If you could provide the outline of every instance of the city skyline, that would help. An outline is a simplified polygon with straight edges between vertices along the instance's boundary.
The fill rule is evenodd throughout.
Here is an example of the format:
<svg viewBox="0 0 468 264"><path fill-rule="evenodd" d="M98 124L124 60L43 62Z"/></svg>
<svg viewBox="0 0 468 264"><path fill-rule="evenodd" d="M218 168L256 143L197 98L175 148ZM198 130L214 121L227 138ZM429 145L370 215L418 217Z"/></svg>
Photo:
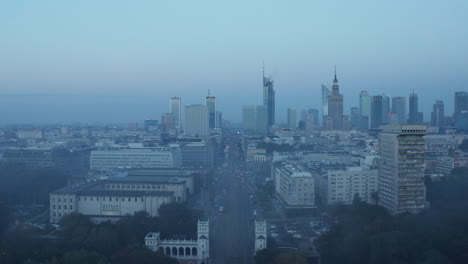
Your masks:
<svg viewBox="0 0 468 264"><path fill-rule="evenodd" d="M224 113L225 119L240 123L243 106L261 102L261 62L265 61L266 71L275 81L277 123L286 122L286 108L293 107L297 109L320 108L321 102L319 96L321 84L331 85L333 65L337 64L340 77L341 92L345 98L343 114L348 115L350 108L359 105L359 92L366 89L370 94L386 94L390 96L407 96L414 90L419 96L419 106L427 122L435 100L444 100L447 115L453 114L453 94L457 91L466 91L468 80L468 53L467 36L453 29L468 26L463 12L468 4L462 1L447 3L424 1L424 11L419 2L405 3L405 9L396 3L377 5L371 1L356 5L349 3L315 3L301 2L294 6L283 3L257 2L248 6L241 2L236 4L190 3L181 10L176 4L161 4L146 2L142 5L128 5L118 1L82 2L75 4L47 1L25 3L14 1L0 3L0 29L4 34L0 46L0 112L10 112L1 123L52 123L69 121L92 122L128 122L157 117L167 109L167 99L176 95L184 99L184 105L201 104L208 88L217 98L217 108ZM105 13L105 23L101 13L110 8L113 12ZM227 8L232 11L226 15L223 11ZM329 14L334 14L334 20L328 19Z"/></svg>

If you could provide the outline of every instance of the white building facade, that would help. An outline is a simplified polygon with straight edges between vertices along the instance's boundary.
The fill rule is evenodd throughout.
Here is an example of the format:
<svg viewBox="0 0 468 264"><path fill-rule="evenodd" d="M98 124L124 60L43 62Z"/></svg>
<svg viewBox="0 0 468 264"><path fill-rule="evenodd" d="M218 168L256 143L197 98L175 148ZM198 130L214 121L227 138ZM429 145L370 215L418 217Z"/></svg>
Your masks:
<svg viewBox="0 0 468 264"><path fill-rule="evenodd" d="M191 105L189 106L185 106L185 128L184 133L186 136L201 137L207 137L210 135L208 115L208 107L203 105Z"/></svg>
<svg viewBox="0 0 468 264"><path fill-rule="evenodd" d="M142 211L146 212L151 216L157 216L160 205L176 202L182 202L186 201L187 190L185 181L177 178L126 177L124 178L116 178L91 182L75 186L68 186L50 193L50 223L59 223L62 217L71 213L79 213L87 216L96 223L104 221L116 221L127 214L132 215L137 212Z"/></svg>
<svg viewBox="0 0 468 264"><path fill-rule="evenodd" d="M295 208L299 209L304 208L316 208L315 199L315 180L311 173L303 170L303 169L295 165L282 163L278 163L273 166L272 176L274 177L276 194L286 208Z"/></svg>
<svg viewBox="0 0 468 264"><path fill-rule="evenodd" d="M90 169L102 171L118 169L119 168L170 168L179 167L181 164L181 156L179 148L168 147L168 148L125 149L103 150L92 151L90 158Z"/></svg>
<svg viewBox="0 0 468 264"><path fill-rule="evenodd" d="M425 143L426 125L393 125L389 126L383 126L379 135L380 150L378 200L379 198L379 204L386 208L390 213L395 214L406 212L416 213L425 208L426 201L425 172Z"/></svg>
<svg viewBox="0 0 468 264"><path fill-rule="evenodd" d="M204 264L208 263L210 254L209 247L210 247L209 238L209 221L203 221L199 220L197 226L197 240L189 240L173 239L161 240L160 233L156 232L148 233L145 238L145 244L151 251L159 251L166 255L188 264Z"/></svg>
<svg viewBox="0 0 468 264"><path fill-rule="evenodd" d="M352 204L355 195L357 194L361 200L370 203L375 203L372 197L373 193L377 192L378 184L378 170L373 170L366 167L349 167L345 170L338 170L328 171L327 175L328 177L328 192L327 197L329 205L338 204L344 204L348 205Z"/></svg>
<svg viewBox="0 0 468 264"><path fill-rule="evenodd" d="M262 220L264 221L255 221L255 253L257 253L259 251L267 248L267 229L266 220Z"/></svg>

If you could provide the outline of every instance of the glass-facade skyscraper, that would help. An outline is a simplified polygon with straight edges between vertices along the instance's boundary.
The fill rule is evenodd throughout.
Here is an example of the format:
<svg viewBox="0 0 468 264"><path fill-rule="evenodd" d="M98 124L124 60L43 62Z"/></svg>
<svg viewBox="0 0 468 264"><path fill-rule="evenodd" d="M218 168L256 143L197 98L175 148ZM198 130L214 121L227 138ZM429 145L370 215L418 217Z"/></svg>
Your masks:
<svg viewBox="0 0 468 264"><path fill-rule="evenodd" d="M263 104L266 108L267 114L267 122L268 128L271 128L275 123L275 92L273 86L274 83L271 77L267 77L263 76Z"/></svg>
<svg viewBox="0 0 468 264"><path fill-rule="evenodd" d="M405 124L406 122L406 98L404 97L398 96L400 97L392 97L392 113L396 114L397 116L397 120L398 124Z"/></svg>
<svg viewBox="0 0 468 264"><path fill-rule="evenodd" d="M175 127L179 129L181 128L181 98L178 97L174 97L170 99L170 113L175 116L174 117Z"/></svg>
<svg viewBox="0 0 468 264"><path fill-rule="evenodd" d="M215 129L213 128L217 127L216 120L216 98L213 96L208 95L206 98L206 105L208 109L208 116L209 128L211 129Z"/></svg>

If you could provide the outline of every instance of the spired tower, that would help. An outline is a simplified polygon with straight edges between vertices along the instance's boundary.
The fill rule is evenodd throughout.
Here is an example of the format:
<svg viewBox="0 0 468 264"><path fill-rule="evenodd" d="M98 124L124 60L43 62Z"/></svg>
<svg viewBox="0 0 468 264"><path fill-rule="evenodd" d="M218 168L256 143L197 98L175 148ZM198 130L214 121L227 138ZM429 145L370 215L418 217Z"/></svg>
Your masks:
<svg viewBox="0 0 468 264"><path fill-rule="evenodd" d="M257 252L266 248L267 246L267 231L266 220L262 220L264 221L255 221L255 252Z"/></svg>
<svg viewBox="0 0 468 264"><path fill-rule="evenodd" d="M206 259L210 258L209 257L209 221L204 221L198 220L198 225L197 223L198 229L197 235L198 251L198 255L200 260L206 263Z"/></svg>

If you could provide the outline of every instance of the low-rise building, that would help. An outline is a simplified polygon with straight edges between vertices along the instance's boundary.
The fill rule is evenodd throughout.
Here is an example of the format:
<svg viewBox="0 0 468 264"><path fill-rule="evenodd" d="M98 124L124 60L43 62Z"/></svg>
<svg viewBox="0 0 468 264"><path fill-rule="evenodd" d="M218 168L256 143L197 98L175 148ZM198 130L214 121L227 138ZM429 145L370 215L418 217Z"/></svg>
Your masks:
<svg viewBox="0 0 468 264"><path fill-rule="evenodd" d="M151 177L136 176L132 177L115 177L108 179L94 181L79 185L65 187L50 193L50 223L58 223L63 216L74 212L89 216L93 221L97 223L108 220L113 221L117 221L120 217L140 211L145 211L151 216L157 216L161 205L174 202L182 202L186 201L187 192L185 180L175 177Z"/></svg>
<svg viewBox="0 0 468 264"><path fill-rule="evenodd" d="M151 251L159 251L166 255L176 259L181 263L207 264L210 256L209 246L209 221L200 221L199 219L197 226L197 239L192 240L188 239L161 239L160 232L150 232L145 237L145 244Z"/></svg>
<svg viewBox="0 0 468 264"><path fill-rule="evenodd" d="M274 163L272 172L275 183L275 188L276 194L286 209L295 209L316 208L315 199L315 180L311 173L304 170L296 165L281 163Z"/></svg>
<svg viewBox="0 0 468 264"><path fill-rule="evenodd" d="M159 148L147 148L125 149L102 150L92 151L90 159L90 169L101 171L113 170L121 168L169 168L180 167L181 164L180 151L177 147L161 147Z"/></svg>

